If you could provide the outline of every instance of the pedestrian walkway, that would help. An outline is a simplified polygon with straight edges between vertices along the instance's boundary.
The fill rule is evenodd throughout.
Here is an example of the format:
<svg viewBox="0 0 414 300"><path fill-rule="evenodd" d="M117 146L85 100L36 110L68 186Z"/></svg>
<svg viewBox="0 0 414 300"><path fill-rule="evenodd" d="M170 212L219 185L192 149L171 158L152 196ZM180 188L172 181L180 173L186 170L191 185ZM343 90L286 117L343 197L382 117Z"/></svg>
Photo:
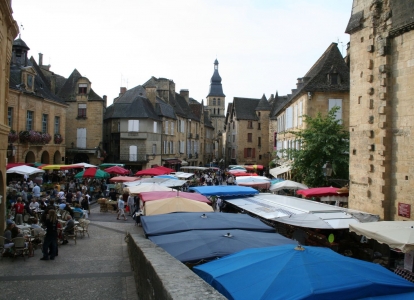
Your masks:
<svg viewBox="0 0 414 300"><path fill-rule="evenodd" d="M89 230L90 237L78 238L76 246L73 240L69 240L69 244L60 246L58 255L54 261L41 261L42 254L40 249L35 250L35 256L25 260L21 257L17 257L14 261L10 258L4 256L0 261L0 285L1 289L0 299L114 299L138 299L134 279L129 260L127 249L127 245L124 240L126 230L132 233L143 233L141 228L136 226L131 217L126 221L116 220L116 213L99 213L99 205L93 204L91 210Z"/></svg>

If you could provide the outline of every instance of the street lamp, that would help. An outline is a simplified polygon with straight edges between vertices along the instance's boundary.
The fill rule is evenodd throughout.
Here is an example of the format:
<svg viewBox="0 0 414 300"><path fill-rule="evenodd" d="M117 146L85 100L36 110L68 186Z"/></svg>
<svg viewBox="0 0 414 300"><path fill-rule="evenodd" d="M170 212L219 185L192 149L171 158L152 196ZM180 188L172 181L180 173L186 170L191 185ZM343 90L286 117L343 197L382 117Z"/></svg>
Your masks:
<svg viewBox="0 0 414 300"><path fill-rule="evenodd" d="M328 177L331 177L333 169L332 170L332 166L330 162L328 161L323 165L322 170L323 170L323 174L326 178L327 184L328 182Z"/></svg>

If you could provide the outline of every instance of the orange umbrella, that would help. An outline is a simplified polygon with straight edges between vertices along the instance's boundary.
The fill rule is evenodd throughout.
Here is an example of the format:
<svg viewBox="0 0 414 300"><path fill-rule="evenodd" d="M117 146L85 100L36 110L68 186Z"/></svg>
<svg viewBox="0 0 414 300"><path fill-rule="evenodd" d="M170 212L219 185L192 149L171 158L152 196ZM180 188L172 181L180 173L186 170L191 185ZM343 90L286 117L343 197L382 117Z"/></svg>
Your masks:
<svg viewBox="0 0 414 300"><path fill-rule="evenodd" d="M114 177L108 180L111 182L131 182L136 181L141 179L137 177L120 176L116 176L118 177Z"/></svg>

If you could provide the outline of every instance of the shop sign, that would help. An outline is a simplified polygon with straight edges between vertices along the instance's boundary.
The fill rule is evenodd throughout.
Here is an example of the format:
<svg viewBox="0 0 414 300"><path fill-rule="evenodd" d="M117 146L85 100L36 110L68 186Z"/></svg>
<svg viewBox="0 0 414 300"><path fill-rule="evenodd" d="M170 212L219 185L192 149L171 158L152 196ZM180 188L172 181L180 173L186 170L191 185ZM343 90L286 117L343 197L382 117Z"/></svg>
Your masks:
<svg viewBox="0 0 414 300"><path fill-rule="evenodd" d="M399 201L398 206L398 216L404 217L406 218L410 218L411 214L411 206L410 204L400 203Z"/></svg>

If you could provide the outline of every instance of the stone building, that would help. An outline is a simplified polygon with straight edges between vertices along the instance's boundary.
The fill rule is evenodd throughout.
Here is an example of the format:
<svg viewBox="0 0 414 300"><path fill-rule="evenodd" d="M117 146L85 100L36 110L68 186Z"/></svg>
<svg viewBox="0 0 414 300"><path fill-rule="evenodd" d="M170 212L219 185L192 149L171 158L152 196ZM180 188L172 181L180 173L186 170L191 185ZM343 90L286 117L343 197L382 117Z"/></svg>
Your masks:
<svg viewBox="0 0 414 300"><path fill-rule="evenodd" d="M298 79L296 86L289 95L281 97L278 96L270 101L272 106L270 117L269 132L270 130L270 144L276 158L283 158L283 154L282 150L287 149L300 149L300 143L290 131L303 129L306 125L302 120L303 115L314 117L320 112L325 115L335 106L340 107L336 114L336 118L342 121L345 128L349 127L349 69L338 48L336 43L332 43L304 76ZM284 157L287 161L290 158Z"/></svg>
<svg viewBox="0 0 414 300"><path fill-rule="evenodd" d="M412 100L414 92L414 6L412 1L398 0L354 0L350 19L346 31L350 36L350 80L351 84L350 109L350 184L349 207L380 215L383 220L414 220L414 197L412 190L414 175L414 160L411 135L414 124L414 108Z"/></svg>
<svg viewBox="0 0 414 300"><path fill-rule="evenodd" d="M62 86L58 87L58 91L57 95L63 99L68 106L66 117L68 121L65 128L67 157L66 160L67 163L76 163L83 162L98 165L105 159L105 149L103 146L103 117L106 107L106 96L101 97L94 92L91 81L87 78L82 76L76 68L69 77L64 81Z"/></svg>
<svg viewBox="0 0 414 300"><path fill-rule="evenodd" d="M10 127L6 118L6 111L8 107L9 97L10 64L12 57L12 49L13 41L19 32L17 24L12 15L11 1L0 1L0 18L2 21L0 24L0 115L4 116L0 120L0 145L1 143L0 152L0 232L3 233L5 229L6 199L6 167L8 159L8 135L10 131Z"/></svg>
<svg viewBox="0 0 414 300"><path fill-rule="evenodd" d="M22 162L29 163L40 162L46 164L60 164L64 163L65 153L65 145L59 137L65 138L66 114L68 107L63 99L55 95L49 88L47 80L43 75L41 70L33 58L28 59L28 52L30 49L22 39L18 38L13 43L12 61L10 66L9 99L7 107L7 117L8 125L12 130L9 136L8 157L9 162Z"/></svg>
<svg viewBox="0 0 414 300"><path fill-rule="evenodd" d="M268 166L271 156L269 149L269 115L271 107L265 95L260 99L235 97L232 104L229 104L226 119L225 130L226 128L226 165L233 164L258 164Z"/></svg>
<svg viewBox="0 0 414 300"><path fill-rule="evenodd" d="M225 122L225 93L224 95L221 81L222 81L218 71L218 67L219 63L217 58L214 63L214 71L211 80L209 92L206 99L207 101L207 107L206 107L209 112L212 125L215 129L213 138L214 142L214 148L213 161L218 162L224 158L224 137L223 137Z"/></svg>
<svg viewBox="0 0 414 300"><path fill-rule="evenodd" d="M104 119L104 144L109 153L108 161L125 164L133 170L147 169L153 165L163 165L178 170L181 165L189 165L198 166L204 164L204 149L212 149L212 139L205 138L206 133L211 132L211 125L207 124L209 129L205 129L205 116L204 107L194 99L190 98L188 90L181 90L179 94L175 92L175 83L170 79L152 77L144 84L129 90L122 88L120 95L106 111Z"/></svg>

